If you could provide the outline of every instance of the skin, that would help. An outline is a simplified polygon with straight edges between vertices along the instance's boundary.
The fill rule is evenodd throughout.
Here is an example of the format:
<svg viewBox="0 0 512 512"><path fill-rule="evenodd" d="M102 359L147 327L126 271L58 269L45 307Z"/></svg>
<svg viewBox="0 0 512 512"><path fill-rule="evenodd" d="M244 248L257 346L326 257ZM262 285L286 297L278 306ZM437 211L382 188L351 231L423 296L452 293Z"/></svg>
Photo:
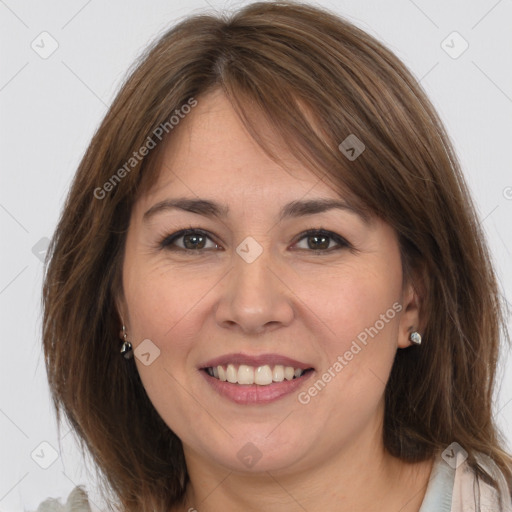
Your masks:
<svg viewBox="0 0 512 512"><path fill-rule="evenodd" d="M402 267L396 233L389 225L373 217L368 225L354 212L338 209L277 222L278 211L288 201L317 198L339 199L339 195L283 149L281 154L290 165L286 172L266 155L246 132L227 99L218 90L198 99L198 105L181 123L166 144L161 173L155 186L134 205L127 237L123 273L123 293L118 299L118 308L134 348L149 338L161 353L148 367L134 358L146 392L164 421L182 440L191 481L184 504L175 510L194 508L202 512L223 510L274 511L319 510L417 512L421 505L433 462L409 464L390 456L383 447L382 432L385 387L396 351L410 346L409 333L419 325L419 300L411 284L402 282ZM372 325L397 302L403 307L308 404L299 403L296 392L267 405L238 405L217 394L207 383L197 367L216 356L237 352L252 354L277 353L305 362L315 368L315 374L300 391L307 390L346 351L361 332ZM225 220L178 210L161 211L145 222L142 215L159 201L178 197L205 198L230 206ZM209 232L201 250L183 252L184 237L175 240L173 251L158 244L166 236L191 226ZM323 253L296 236L310 228L323 228L344 237L352 247L339 246L332 238ZM236 254L236 248L248 236L255 238L264 252L250 264ZM236 455L248 441L258 448L262 458L250 469Z"/></svg>

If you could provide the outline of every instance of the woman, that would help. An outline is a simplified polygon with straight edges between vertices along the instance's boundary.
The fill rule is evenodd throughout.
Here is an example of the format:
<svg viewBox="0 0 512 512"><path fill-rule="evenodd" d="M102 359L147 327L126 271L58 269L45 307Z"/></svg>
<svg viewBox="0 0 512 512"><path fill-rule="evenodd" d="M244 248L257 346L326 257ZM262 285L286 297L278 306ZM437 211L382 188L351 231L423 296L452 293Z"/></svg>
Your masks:
<svg viewBox="0 0 512 512"><path fill-rule="evenodd" d="M475 211L450 142L430 102L404 65L375 39L331 13L304 4L277 2L249 4L228 20L202 15L187 19L165 34L147 53L122 88L82 159L52 243L44 288L44 347L49 381L58 415L65 413L105 479L105 499L125 511L324 510L428 512L511 510L511 463L492 417L492 397L501 329L505 329L496 279ZM87 511L85 494L77 488L69 504L76 498Z"/></svg>

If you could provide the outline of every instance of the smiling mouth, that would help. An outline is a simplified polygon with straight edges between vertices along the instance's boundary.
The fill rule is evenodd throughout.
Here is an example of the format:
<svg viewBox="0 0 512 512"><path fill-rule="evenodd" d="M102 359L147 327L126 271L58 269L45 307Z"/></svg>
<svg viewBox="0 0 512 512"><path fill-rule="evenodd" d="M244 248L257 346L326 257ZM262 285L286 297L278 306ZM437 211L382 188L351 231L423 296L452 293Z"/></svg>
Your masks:
<svg viewBox="0 0 512 512"><path fill-rule="evenodd" d="M228 382L232 384L268 386L269 384L299 379L309 372L314 370L312 368L304 369L281 365L264 365L256 367L243 364L238 365L232 364L202 368L209 376L224 382Z"/></svg>

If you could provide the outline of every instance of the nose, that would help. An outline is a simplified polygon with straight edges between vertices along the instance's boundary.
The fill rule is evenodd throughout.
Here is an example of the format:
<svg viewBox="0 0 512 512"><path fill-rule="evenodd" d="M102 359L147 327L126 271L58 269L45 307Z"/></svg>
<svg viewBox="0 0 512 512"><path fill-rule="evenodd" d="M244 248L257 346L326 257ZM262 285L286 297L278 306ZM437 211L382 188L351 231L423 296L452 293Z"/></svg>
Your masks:
<svg viewBox="0 0 512 512"><path fill-rule="evenodd" d="M233 265L223 280L222 291L215 313L217 324L224 328L238 329L244 334L257 334L289 325L294 318L293 297L293 292L285 282L276 262L272 258L269 250L265 249L259 257L250 263L235 253Z"/></svg>

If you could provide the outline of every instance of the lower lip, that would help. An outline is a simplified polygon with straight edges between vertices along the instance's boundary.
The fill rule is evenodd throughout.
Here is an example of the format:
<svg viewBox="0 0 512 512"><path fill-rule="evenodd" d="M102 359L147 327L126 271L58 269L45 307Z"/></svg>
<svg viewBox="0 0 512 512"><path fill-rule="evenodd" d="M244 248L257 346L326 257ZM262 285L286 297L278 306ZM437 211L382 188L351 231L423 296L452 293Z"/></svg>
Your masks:
<svg viewBox="0 0 512 512"><path fill-rule="evenodd" d="M223 396L238 404L248 405L253 404L259 405L274 402L294 392L309 380L312 375L315 372L311 370L302 376L288 381L276 382L265 386L257 385L245 385L235 384L212 377L205 371L200 370L209 385L218 393Z"/></svg>

